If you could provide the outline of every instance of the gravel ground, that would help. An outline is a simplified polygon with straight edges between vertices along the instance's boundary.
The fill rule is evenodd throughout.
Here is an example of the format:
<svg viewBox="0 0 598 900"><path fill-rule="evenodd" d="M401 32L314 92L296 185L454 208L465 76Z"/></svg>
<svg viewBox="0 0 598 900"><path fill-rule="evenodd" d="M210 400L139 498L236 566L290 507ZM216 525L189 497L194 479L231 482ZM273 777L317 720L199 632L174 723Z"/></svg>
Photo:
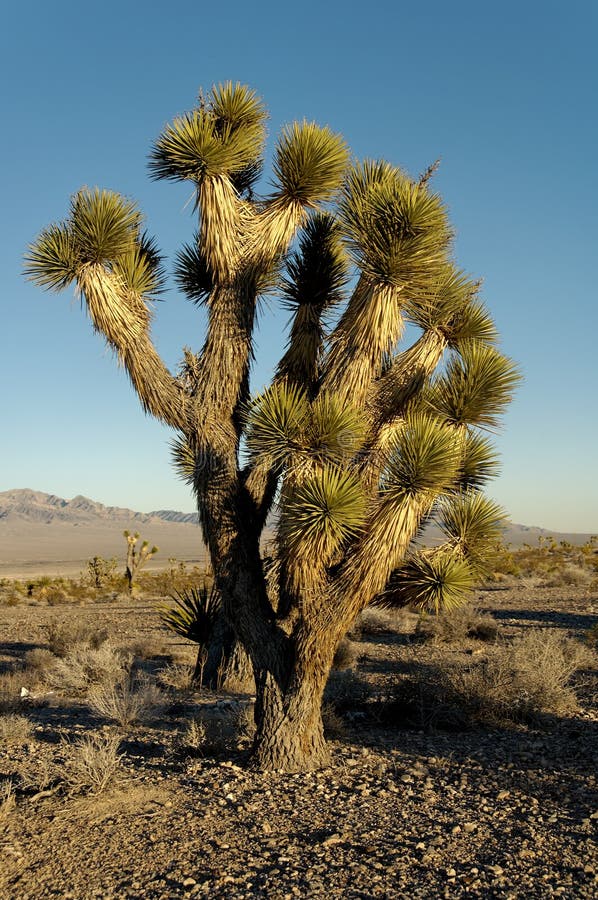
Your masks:
<svg viewBox="0 0 598 900"><path fill-rule="evenodd" d="M411 898L464 897L496 898L594 897L598 896L598 855L596 851L598 716L589 680L577 714L553 719L536 731L521 727L443 731L382 727L375 717L349 714L333 745L333 765L324 771L295 776L248 771L243 741L213 757L194 758L181 751L180 735L191 709L229 710L246 702L247 697L193 697L166 711L160 719L131 728L122 738L122 773L116 784L98 796L19 789L21 773L43 768L44 760L60 761L65 748L59 739L109 728L78 702L61 700L27 711L37 728L26 744L0 749L0 776L17 785L16 805L0 814L0 893L9 898L99 898L250 897ZM44 623L74 616L110 629L111 639L124 644L157 635L152 604L115 604L75 607L5 607L0 632L0 662L17 658L27 649L44 643ZM479 603L494 614L506 636L536 625L579 634L598 621L598 599L568 590L525 587L480 595ZM358 676L379 692L403 671L415 652L406 633L362 635ZM419 665L443 651L462 663L480 650L468 643L459 648L417 648ZM171 642L170 651L184 656L184 649Z"/></svg>

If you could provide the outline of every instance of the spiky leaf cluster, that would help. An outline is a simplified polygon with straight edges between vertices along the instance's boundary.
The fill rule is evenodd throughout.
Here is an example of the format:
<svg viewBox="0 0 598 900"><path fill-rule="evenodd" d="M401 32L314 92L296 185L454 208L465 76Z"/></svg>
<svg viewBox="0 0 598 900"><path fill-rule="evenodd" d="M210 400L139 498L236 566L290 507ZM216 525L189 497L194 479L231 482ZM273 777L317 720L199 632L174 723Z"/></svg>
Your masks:
<svg viewBox="0 0 598 900"><path fill-rule="evenodd" d="M288 463L293 457L320 464L347 464L359 450L365 438L366 428L365 420L361 414L333 394L321 394L312 404L299 386L280 381L276 383L252 404L247 415L246 448L254 459L268 459L275 465L281 467Z"/></svg>
<svg viewBox="0 0 598 900"><path fill-rule="evenodd" d="M286 462L290 454L301 449L302 445L301 439L309 414L309 403L301 387L277 382L251 405L247 415L246 442L247 449L252 457L270 460L273 465L280 467Z"/></svg>
<svg viewBox="0 0 598 900"><path fill-rule="evenodd" d="M134 203L111 191L84 188L73 196L68 216L62 223L50 225L30 248L25 259L26 274L37 284L57 291L66 287L78 278L87 265L100 265L107 268L117 276L117 283L134 292L145 296L156 295L161 289L163 275L160 258L154 240L141 230L142 218Z"/></svg>
<svg viewBox="0 0 598 900"><path fill-rule="evenodd" d="M330 198L340 185L348 162L349 154L347 146L342 138L327 127L318 126L315 122L294 123L284 128L275 151L273 167L281 195L305 206L313 206Z"/></svg>
<svg viewBox="0 0 598 900"><path fill-rule="evenodd" d="M419 412L413 412L406 417L403 427L399 429L391 445L388 459L383 475L382 488L386 497L396 498L400 502L406 496L414 496L431 492L441 492L449 488L456 478L460 459L453 432L431 415Z"/></svg>
<svg viewBox="0 0 598 900"><path fill-rule="evenodd" d="M316 307L321 313L343 300L343 290L348 280L348 262L342 241L342 235L338 224L332 214L320 211L310 216L299 235L298 248L292 252L286 264L286 272L282 280L282 297L288 307L293 311L299 306Z"/></svg>
<svg viewBox="0 0 598 900"><path fill-rule="evenodd" d="M472 570L479 574L487 572L487 563L491 556L493 549L501 540L505 521L505 511L497 504L476 490L468 490L442 499L437 517L438 523L448 539L449 544L467 560Z"/></svg>
<svg viewBox="0 0 598 900"><path fill-rule="evenodd" d="M426 610L438 611L457 607L466 601L475 582L475 576L469 564L464 558L449 552L443 548L433 551L424 551L412 555L401 568L395 571L386 591L376 601L376 606L397 607L411 606Z"/></svg>
<svg viewBox="0 0 598 900"><path fill-rule="evenodd" d="M352 473L341 472L338 468L326 466L296 486L285 500L281 514L279 533L283 540L286 554L302 554L304 558L311 558L315 561L323 558L327 560L345 539L357 533L365 523L366 501L359 481Z"/></svg>
<svg viewBox="0 0 598 900"><path fill-rule="evenodd" d="M454 425L468 425L489 428L497 428L501 414L511 400L521 377L514 363L494 348L472 340L460 347L459 353L451 356L444 372L433 384L429 397L429 405L439 417Z"/></svg>
<svg viewBox="0 0 598 900"><path fill-rule="evenodd" d="M179 181L190 180L198 184L209 177L227 177L237 182L237 189L249 189L260 172L265 132L265 110L257 95L247 87L229 82L223 85L214 86L205 102L190 112L177 118L166 127L151 149L149 168L153 177Z"/></svg>
<svg viewBox="0 0 598 900"><path fill-rule="evenodd" d="M496 477L500 471L500 464L498 455L490 440L478 432L474 431L468 431L464 444L459 474L459 486L465 490L471 488L481 489L491 478Z"/></svg>
<svg viewBox="0 0 598 900"><path fill-rule="evenodd" d="M220 601L216 592L204 583L198 587L176 592L171 597L174 605L164 604L158 608L161 621L168 628L183 637L204 647L209 641L217 618L220 611Z"/></svg>
<svg viewBox="0 0 598 900"><path fill-rule="evenodd" d="M440 268L436 277L432 277L422 289L409 291L403 311L407 320L426 331L436 330L441 332L451 347L459 347L463 342L473 340L488 344L495 344L498 338L496 327L487 309L477 297L479 282L474 281L452 263L447 263Z"/></svg>
<svg viewBox="0 0 598 900"><path fill-rule="evenodd" d="M201 250L199 233L196 234L192 243L184 245L177 253L174 275L177 283L188 299L195 303L202 304L206 302L214 287L214 279L206 260L205 255Z"/></svg>
<svg viewBox="0 0 598 900"><path fill-rule="evenodd" d="M340 218L349 240L349 248L354 260L362 272L373 281L416 290L424 285L445 260L451 236L445 209L438 195L431 193L425 184L413 181L400 170L385 163L366 162L353 168L348 175L339 207Z"/></svg>

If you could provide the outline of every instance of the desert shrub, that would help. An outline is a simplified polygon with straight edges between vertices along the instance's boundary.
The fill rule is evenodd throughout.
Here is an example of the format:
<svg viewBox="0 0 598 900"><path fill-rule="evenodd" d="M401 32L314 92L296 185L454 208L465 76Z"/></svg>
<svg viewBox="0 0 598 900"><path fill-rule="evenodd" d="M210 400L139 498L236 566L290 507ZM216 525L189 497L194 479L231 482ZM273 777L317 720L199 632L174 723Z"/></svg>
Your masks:
<svg viewBox="0 0 598 900"><path fill-rule="evenodd" d="M45 626L48 648L55 656L63 657L67 655L75 645L86 645L92 649L97 649L108 640L108 632L104 629L97 628L88 624L69 621L62 623L52 621Z"/></svg>
<svg viewBox="0 0 598 900"><path fill-rule="evenodd" d="M164 640L160 640L154 637L148 637L137 641L131 645L130 649L134 657L143 660L149 660L165 656L168 650Z"/></svg>
<svg viewBox="0 0 598 900"><path fill-rule="evenodd" d="M52 687L67 693L78 693L86 691L92 684L100 683L105 684L113 684L122 679L124 673L130 669L131 659L121 651L116 650L112 646L105 644L96 649L84 644L76 644L68 650L63 657L56 658L52 666L47 670L44 681Z"/></svg>
<svg viewBox="0 0 598 900"><path fill-rule="evenodd" d="M65 604L70 600L66 590L60 586L51 586L42 589L39 593L39 599L45 601L50 606L57 606Z"/></svg>
<svg viewBox="0 0 598 900"><path fill-rule="evenodd" d="M22 744L30 740L33 734L34 726L30 719L22 715L14 713L10 713L0 716L0 745Z"/></svg>
<svg viewBox="0 0 598 900"><path fill-rule="evenodd" d="M351 631L352 635L367 634L374 635L397 631L400 618L400 611L380 609L372 606L364 610L357 619Z"/></svg>
<svg viewBox="0 0 598 900"><path fill-rule="evenodd" d="M496 640L498 632L498 625L495 619L489 614L483 613L477 608L467 604L448 611L444 611L438 614L421 615L415 631L415 638L436 643L458 643L473 640L492 642Z"/></svg>
<svg viewBox="0 0 598 900"><path fill-rule="evenodd" d="M40 675L44 674L54 663L57 657L48 649L38 647L26 652L24 656L24 664L26 668Z"/></svg>
<svg viewBox="0 0 598 900"><path fill-rule="evenodd" d="M157 686L144 679L137 679L128 672L122 674L117 681L110 680L97 683L91 686L88 692L87 700L88 704L93 711L101 716L126 728L136 722L144 721L152 717L164 700L163 695Z"/></svg>
<svg viewBox="0 0 598 900"><path fill-rule="evenodd" d="M25 599L24 595L15 590L10 590L8 591L3 591L0 597L0 603L5 606L10 607L14 607L24 602Z"/></svg>
<svg viewBox="0 0 598 900"><path fill-rule="evenodd" d="M578 566L573 566L569 565L551 574L546 580L541 583L543 587L580 586L586 584L590 581L590 576L589 572Z"/></svg>
<svg viewBox="0 0 598 900"><path fill-rule="evenodd" d="M112 734L103 734L93 733L72 744L67 743L63 745L65 757L63 771L63 779L70 792L101 793L115 780L121 767L121 756L118 752L121 741L120 735Z"/></svg>
<svg viewBox="0 0 598 900"><path fill-rule="evenodd" d="M479 663L463 669L447 668L441 675L448 692L457 703L470 711L474 718L483 720L532 722L547 713L561 714L576 711L578 704L572 681L578 670L596 665L596 656L587 646L568 636L541 629L533 629L513 641L511 645L497 650Z"/></svg>
<svg viewBox="0 0 598 900"><path fill-rule="evenodd" d="M86 582L94 588L99 590L109 585L114 583L118 561L116 557L106 559L100 556L95 556L87 562Z"/></svg>
<svg viewBox="0 0 598 900"><path fill-rule="evenodd" d="M355 668L358 660L358 652L356 646L351 640L344 638L340 642L336 650L333 661L333 668L340 671Z"/></svg>
<svg viewBox="0 0 598 900"><path fill-rule="evenodd" d="M177 691L188 692L193 689L193 679L194 671L192 666L187 665L180 663L172 663L165 666L158 672L157 679L165 688Z"/></svg>
<svg viewBox="0 0 598 900"><path fill-rule="evenodd" d="M187 725L181 736L180 741L181 749L189 755L200 756L206 755L207 737L207 731L205 723L198 719L192 719Z"/></svg>
<svg viewBox="0 0 598 900"><path fill-rule="evenodd" d="M154 572L144 572L139 577L138 582L145 593L152 593L158 596L169 596L189 590L198 584L207 583L210 588L213 580L211 574L197 565L190 567L183 561L178 561L174 558L169 558L169 568Z"/></svg>
<svg viewBox="0 0 598 900"><path fill-rule="evenodd" d="M17 669L0 674L0 713L14 712L22 707L22 692L23 688L29 688L33 686L33 679L31 674L21 669Z"/></svg>

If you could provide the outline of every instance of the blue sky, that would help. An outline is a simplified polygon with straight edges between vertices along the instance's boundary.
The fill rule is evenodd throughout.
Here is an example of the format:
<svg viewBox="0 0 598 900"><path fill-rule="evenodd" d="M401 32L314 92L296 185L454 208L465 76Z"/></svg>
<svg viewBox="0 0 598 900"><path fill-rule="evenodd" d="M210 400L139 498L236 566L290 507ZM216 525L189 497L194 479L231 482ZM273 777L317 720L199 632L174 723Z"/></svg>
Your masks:
<svg viewBox="0 0 598 900"><path fill-rule="evenodd" d="M384 157L417 174L439 156L443 161L435 185L447 202L457 234L456 255L461 266L484 279L484 294L503 336L503 349L518 361L526 378L498 436L504 471L489 490L515 521L554 529L598 532L597 426L597 194L596 53L598 6L594 0L501 2L371 2L355 8L340 2L208 4L175 0L155 14L146 3L109 0L100 5L56 1L51 4L11 5L4 13L0 58L4 136L0 144L3 209L0 224L2 435L0 443L0 490L26 486L68 497L81 493L105 503L146 511L158 508L193 509L192 497L170 468L167 430L144 416L125 376L90 325L71 291L50 295L23 281L22 253L44 225L65 215L70 195L82 185L107 187L137 199L169 260L194 229L189 187L148 180L147 151L165 123L193 105L199 87L230 79L250 84L269 106L271 143L283 123L306 116L343 133L356 157ZM156 312L154 339L168 364L175 367L184 343L198 349L203 341L203 316L171 287ZM266 306L260 327L254 387L265 384L278 358L286 316L273 300Z"/></svg>

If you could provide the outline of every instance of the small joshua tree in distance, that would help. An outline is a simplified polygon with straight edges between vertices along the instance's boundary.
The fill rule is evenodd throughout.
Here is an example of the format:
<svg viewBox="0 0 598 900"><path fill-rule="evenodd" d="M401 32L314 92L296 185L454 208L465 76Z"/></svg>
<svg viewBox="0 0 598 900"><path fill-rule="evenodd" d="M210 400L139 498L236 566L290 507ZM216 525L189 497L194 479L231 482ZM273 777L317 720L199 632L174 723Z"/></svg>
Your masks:
<svg viewBox="0 0 598 900"><path fill-rule="evenodd" d="M143 541L139 552L137 552L137 544L139 537L138 531L132 534L126 529L123 533L127 541L127 555L125 576L127 581L127 586L129 594L133 593L134 582L138 572L154 555L158 553L159 548L154 546L150 549L148 541Z"/></svg>

